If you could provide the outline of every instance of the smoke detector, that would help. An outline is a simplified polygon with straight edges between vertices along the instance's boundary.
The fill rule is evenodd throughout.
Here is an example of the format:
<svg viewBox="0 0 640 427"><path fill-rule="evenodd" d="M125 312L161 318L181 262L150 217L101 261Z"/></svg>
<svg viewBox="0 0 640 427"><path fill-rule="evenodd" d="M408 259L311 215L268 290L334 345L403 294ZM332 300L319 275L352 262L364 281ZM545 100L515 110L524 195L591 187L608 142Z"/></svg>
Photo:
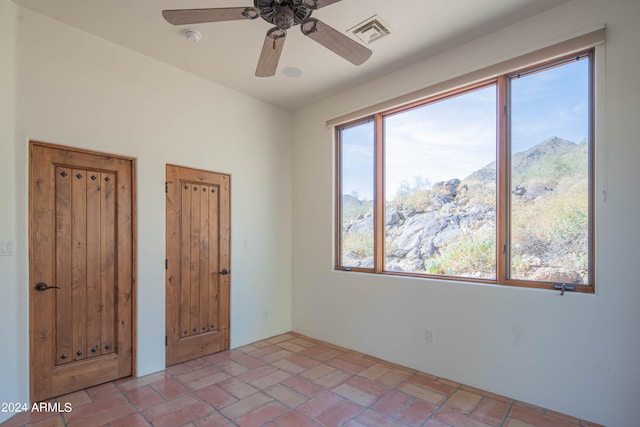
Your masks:
<svg viewBox="0 0 640 427"><path fill-rule="evenodd" d="M183 33L186 39L187 40L192 43L198 43L200 40L202 36L197 30L189 29L183 31Z"/></svg>
<svg viewBox="0 0 640 427"><path fill-rule="evenodd" d="M390 34L391 32L390 27L377 15L374 16L360 23L348 30L368 45Z"/></svg>

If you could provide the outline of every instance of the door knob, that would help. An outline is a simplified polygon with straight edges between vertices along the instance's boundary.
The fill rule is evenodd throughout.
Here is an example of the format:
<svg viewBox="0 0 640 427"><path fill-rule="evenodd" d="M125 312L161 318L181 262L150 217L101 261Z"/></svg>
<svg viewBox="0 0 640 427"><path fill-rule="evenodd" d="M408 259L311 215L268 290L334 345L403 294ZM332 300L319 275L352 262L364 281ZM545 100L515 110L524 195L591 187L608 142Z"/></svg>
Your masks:
<svg viewBox="0 0 640 427"><path fill-rule="evenodd" d="M59 287L57 286L49 286L45 283L44 282L40 282L35 285L35 289L38 291L44 291L50 289L59 289Z"/></svg>
<svg viewBox="0 0 640 427"><path fill-rule="evenodd" d="M223 275L228 275L230 272L226 269L224 269L220 271L220 274Z"/></svg>

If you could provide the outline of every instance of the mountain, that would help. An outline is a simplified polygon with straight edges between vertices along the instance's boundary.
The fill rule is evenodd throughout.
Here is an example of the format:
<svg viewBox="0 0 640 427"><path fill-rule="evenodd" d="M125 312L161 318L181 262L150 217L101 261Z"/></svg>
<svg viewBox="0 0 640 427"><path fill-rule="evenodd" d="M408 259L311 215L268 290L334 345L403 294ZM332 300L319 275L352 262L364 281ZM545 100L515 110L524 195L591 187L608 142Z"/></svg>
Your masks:
<svg viewBox="0 0 640 427"><path fill-rule="evenodd" d="M343 195L342 200L342 213L344 221L350 221L362 216L368 213L372 209L373 205L373 201L369 200L360 200L357 196L351 195Z"/></svg>
<svg viewBox="0 0 640 427"><path fill-rule="evenodd" d="M530 280L575 283L587 282L588 223L587 174L587 145L553 137L512 156L512 198L511 236L512 277ZM492 162L461 180L456 178L415 189L387 203L385 214L385 270L481 278L495 278L495 258L496 212L495 201L496 163ZM353 196L343 196L343 203L343 264L352 267L373 267L372 246L372 202L361 200Z"/></svg>
<svg viewBox="0 0 640 427"><path fill-rule="evenodd" d="M579 145L570 141L556 137L550 137L542 142L524 151L516 153L512 156L512 162L511 166L514 174L522 174L532 169L539 169L541 164L550 159L558 158L567 154L576 149ZM490 164L474 172L464 179L466 181L495 182L496 172L496 162L491 162Z"/></svg>

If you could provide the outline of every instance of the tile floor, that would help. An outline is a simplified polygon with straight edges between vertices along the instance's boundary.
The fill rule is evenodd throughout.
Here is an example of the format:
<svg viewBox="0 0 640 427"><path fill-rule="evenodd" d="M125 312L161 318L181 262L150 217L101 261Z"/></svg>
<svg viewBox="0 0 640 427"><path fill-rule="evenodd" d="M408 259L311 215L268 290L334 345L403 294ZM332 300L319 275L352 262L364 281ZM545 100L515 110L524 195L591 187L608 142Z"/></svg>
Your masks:
<svg viewBox="0 0 640 427"><path fill-rule="evenodd" d="M165 371L138 378L125 378L53 399L50 403L71 404L72 411L64 413L21 413L4 422L0 426L161 426L247 426L284 427L329 426L361 427L392 426L455 427L523 427L528 426L557 427L596 426L591 423L400 366L353 351L315 340L292 332L238 348L169 367Z"/></svg>

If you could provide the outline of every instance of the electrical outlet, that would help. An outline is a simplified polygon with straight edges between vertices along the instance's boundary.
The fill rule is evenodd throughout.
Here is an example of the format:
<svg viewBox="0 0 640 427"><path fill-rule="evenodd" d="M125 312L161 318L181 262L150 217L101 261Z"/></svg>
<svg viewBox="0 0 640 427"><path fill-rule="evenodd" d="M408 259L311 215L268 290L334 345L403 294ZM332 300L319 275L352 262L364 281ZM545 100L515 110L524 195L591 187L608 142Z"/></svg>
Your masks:
<svg viewBox="0 0 640 427"><path fill-rule="evenodd" d="M435 341L435 333L433 329L427 328L426 331L426 335L425 337L427 342L432 343L436 342Z"/></svg>
<svg viewBox="0 0 640 427"><path fill-rule="evenodd" d="M273 311L268 309L267 309L263 311L263 320L270 320L273 315Z"/></svg>

